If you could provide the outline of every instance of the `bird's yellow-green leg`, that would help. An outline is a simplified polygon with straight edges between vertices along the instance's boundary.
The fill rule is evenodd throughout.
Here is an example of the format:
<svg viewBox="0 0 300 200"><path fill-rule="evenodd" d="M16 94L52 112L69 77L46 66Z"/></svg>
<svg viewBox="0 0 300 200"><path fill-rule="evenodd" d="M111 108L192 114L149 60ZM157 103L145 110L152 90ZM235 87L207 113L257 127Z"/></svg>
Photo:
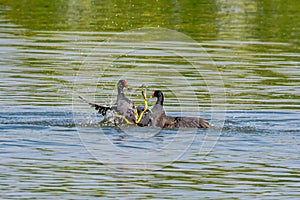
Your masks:
<svg viewBox="0 0 300 200"><path fill-rule="evenodd" d="M152 114L152 111L149 107L148 109L148 104L146 94L146 88L145 91L143 87L142 92L142 94L144 101L145 108L144 109L141 113L140 116L139 116L137 121L135 122L138 123L141 121L141 120L146 111L148 111L149 110Z"/></svg>
<svg viewBox="0 0 300 200"><path fill-rule="evenodd" d="M136 120L137 119L139 118L138 111L135 105L134 107Z"/></svg>
<svg viewBox="0 0 300 200"><path fill-rule="evenodd" d="M129 121L125 116L117 114L116 112L114 115L114 116L120 118L122 118L127 124L132 125L135 123Z"/></svg>
<svg viewBox="0 0 300 200"><path fill-rule="evenodd" d="M143 88L142 93L142 94L144 101L145 109L148 109L148 104L146 94L146 89L144 90Z"/></svg>
<svg viewBox="0 0 300 200"><path fill-rule="evenodd" d="M148 107L148 100L146 95L146 91L147 89L143 90L142 91L142 96L143 94L145 108L144 109L145 113L148 109L152 114L152 110Z"/></svg>

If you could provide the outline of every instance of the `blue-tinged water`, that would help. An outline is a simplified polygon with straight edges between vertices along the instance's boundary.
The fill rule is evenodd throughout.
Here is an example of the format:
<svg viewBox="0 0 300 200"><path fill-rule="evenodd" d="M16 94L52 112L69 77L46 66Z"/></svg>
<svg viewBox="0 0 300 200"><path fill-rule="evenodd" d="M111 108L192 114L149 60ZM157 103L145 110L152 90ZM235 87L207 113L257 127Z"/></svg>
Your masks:
<svg viewBox="0 0 300 200"><path fill-rule="evenodd" d="M297 5L285 3L281 4L255 1L232 3L228 1L219 1L185 4L175 1L171 4L157 1L161 9L153 10L148 5L145 13L131 12L135 15L117 15L124 5L117 1L114 5L93 3L92 7L86 7L91 2L81 1L79 8L71 1L53 3L32 1L3 1L6 6L0 5L0 199L192 199L299 199L300 195L300 111L300 71ZM141 93L142 85L146 86L148 97L157 89L164 91L166 112L172 116L200 116L208 120L213 126L208 129L170 129L162 130L150 127L116 127L109 124L101 125L102 117L92 108L77 97L81 95L93 102L110 105L116 101L116 84L119 79L126 79L132 90L125 90L125 94L138 105L143 104ZM159 28L130 29L132 25L137 28L142 26L169 27L173 30ZM154 18L150 13L157 13L168 18ZM87 10L99 15L87 17ZM156 100L149 100L150 108ZM170 6L176 9L164 10ZM137 21L128 23L128 19Z"/></svg>
<svg viewBox="0 0 300 200"><path fill-rule="evenodd" d="M73 198L120 197L145 198L150 196L164 198L212 198L219 196L226 198L251 198L262 195L266 198L289 197L297 198L299 185L299 142L300 132L298 122L299 113L295 112L271 111L227 111L225 125L212 150L208 153L203 152L199 147L203 142L207 130L201 130L196 132L192 130L183 130L184 135L178 134L176 130L166 130L156 135L140 130L142 135L130 135L112 127L99 127L88 124L79 128L74 125L72 112L66 108L45 108L41 110L24 108L14 112L6 111L0 112L1 126L0 155L2 162L0 188L6 192L1 194L2 198L54 198ZM87 151L95 146L100 138L108 138L111 143L111 149L103 149L107 155L100 158L96 151ZM178 147L156 153L157 149L175 140ZM127 156L128 162L124 163L122 159L117 163L112 157ZM149 158L134 157L137 152L149 154ZM195 138L190 146L186 146L186 138ZM86 137L80 140L80 134ZM153 157L158 160L148 160ZM111 159L111 163L104 162ZM163 157L164 154L170 158ZM142 160L144 164L138 162Z"/></svg>

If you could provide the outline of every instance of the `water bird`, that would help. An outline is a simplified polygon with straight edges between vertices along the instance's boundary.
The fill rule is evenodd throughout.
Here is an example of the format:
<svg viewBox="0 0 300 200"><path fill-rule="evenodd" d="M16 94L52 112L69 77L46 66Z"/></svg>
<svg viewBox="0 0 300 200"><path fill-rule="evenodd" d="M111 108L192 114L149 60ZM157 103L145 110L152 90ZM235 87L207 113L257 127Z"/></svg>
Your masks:
<svg viewBox="0 0 300 200"><path fill-rule="evenodd" d="M156 103L151 110L152 110L151 116L152 118L152 125L157 127L164 128L209 128L210 126L207 120L204 119L199 117L179 117L167 116L165 110L163 106L164 101L164 97L163 93L159 90L155 90L151 97L156 97L157 99Z"/></svg>
<svg viewBox="0 0 300 200"><path fill-rule="evenodd" d="M119 80L117 84L117 90L118 92L116 104L110 106L97 104L95 103L90 102L84 98L80 96L78 97L81 99L90 105L90 106L95 108L98 112L99 113L105 117L107 115L107 111L111 110L112 111L114 112L115 119L114 119L116 124L121 124L123 120L124 121L128 124L135 124L136 120L137 120L135 107L133 102L126 97L124 93L124 87L128 88L128 84L127 84L126 80Z"/></svg>

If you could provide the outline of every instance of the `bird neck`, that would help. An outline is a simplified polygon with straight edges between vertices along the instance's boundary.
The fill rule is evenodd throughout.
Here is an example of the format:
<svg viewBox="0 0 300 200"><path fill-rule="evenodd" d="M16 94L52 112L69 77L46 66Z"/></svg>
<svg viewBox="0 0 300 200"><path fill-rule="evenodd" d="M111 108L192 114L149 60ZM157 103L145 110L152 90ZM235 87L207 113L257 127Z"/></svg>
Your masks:
<svg viewBox="0 0 300 200"><path fill-rule="evenodd" d="M164 106L163 105L164 101L164 97L161 93L157 98L156 104Z"/></svg>
<svg viewBox="0 0 300 200"><path fill-rule="evenodd" d="M124 94L123 87L122 86L118 86L118 96L121 97L122 96L123 98Z"/></svg>

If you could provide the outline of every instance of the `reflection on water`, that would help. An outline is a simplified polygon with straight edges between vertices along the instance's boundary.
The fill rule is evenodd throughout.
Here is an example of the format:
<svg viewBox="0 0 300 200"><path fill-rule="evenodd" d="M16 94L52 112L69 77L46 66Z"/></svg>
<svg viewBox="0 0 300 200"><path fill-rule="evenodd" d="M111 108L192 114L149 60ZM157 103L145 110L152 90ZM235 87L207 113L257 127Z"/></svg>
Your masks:
<svg viewBox="0 0 300 200"><path fill-rule="evenodd" d="M241 1L238 3L234 3L233 1L223 0L216 0L216 4L218 8L218 16L217 20L219 29L218 32L218 38L221 39L235 38L236 39L243 39L240 37L253 37L254 32L252 31L254 23L253 22L256 16L249 13L255 13L258 9L256 1Z"/></svg>
<svg viewBox="0 0 300 200"><path fill-rule="evenodd" d="M220 72L225 86L227 98L227 108L240 110L247 109L253 109L254 105L258 109L299 109L299 71L299 54L286 51L289 47L293 49L288 43L248 42L219 41L202 43L208 53L209 58L208 63L212 60L218 67L218 71L212 72L206 76L204 81L199 73L205 73L209 65L204 61L198 68L198 72L181 61L173 57L169 58L165 55L163 60L157 55L160 51L147 52L148 56L132 55L118 58L115 67L109 66L109 71L103 74L100 66L108 63L104 57L112 52L102 48L94 56L89 54L95 51L95 47L103 45L96 42L83 42L86 41L93 41L93 38L106 37L100 33L91 35L82 33L76 34L76 39L81 42L73 41L74 33L39 33L36 39L30 38L34 42L16 39L10 41L12 46L1 48L7 56L2 60L1 77L1 95L6 104L12 105L19 104L24 105L33 104L67 104L71 102L72 85L75 77L87 56L94 59L100 58L96 63L89 63L91 69L85 69L97 76L102 76L98 87L103 87L103 83L108 85L102 97L111 92L115 86L116 79L112 79L113 75L121 77L118 70L122 69L132 73L139 73L130 80L132 86L140 87L142 83L150 82L147 78L156 75L156 84L151 87L163 87L162 81L167 77L173 76L172 79L176 80L176 74L170 73L166 67L178 67L181 76L191 82L203 107L209 107L210 103L205 81L213 81ZM185 94L178 92L178 98L183 100ZM56 41L49 43L50 38L54 37ZM159 74L151 74L151 70ZM99 71L92 71L95 67ZM16 88L11 91L11 87Z"/></svg>
<svg viewBox="0 0 300 200"><path fill-rule="evenodd" d="M132 1L129 8L120 1L103 3L87 1L76 4L72 0L65 3L58 1L4 1L0 9L0 158L2 164L0 168L0 197L4 199L12 198L45 199L55 196L62 199L121 198L185 198L192 199L221 197L226 198L253 198L259 196L266 198L297 198L300 178L299 165L299 107L300 55L297 46L299 42L299 19L297 2L249 1L203 1L195 3L179 1L168 3L158 1L155 5L144 5L142 1ZM75 96L80 94L97 103L110 104L115 102L116 90L115 83L121 77L126 78L133 90L124 92L138 104L143 104L140 92L143 82L148 85L148 96L155 89L161 89L166 93L165 109L171 116L184 115L203 116L216 126L208 130L163 130L134 128L100 127L99 122L103 119ZM148 35L147 40L136 42L142 36L131 31L116 39L115 35L121 31L141 27L145 25L169 27L187 33L197 40L197 44L186 41L171 41L171 34L165 34L161 43L145 42L158 36L157 34ZM208 155L202 148L204 143L214 144L216 138L217 143ZM212 118L226 114L224 127ZM220 137L208 137L209 130L221 130ZM177 52L184 53L185 58L194 58L194 65ZM111 43L103 42L110 39Z"/></svg>

